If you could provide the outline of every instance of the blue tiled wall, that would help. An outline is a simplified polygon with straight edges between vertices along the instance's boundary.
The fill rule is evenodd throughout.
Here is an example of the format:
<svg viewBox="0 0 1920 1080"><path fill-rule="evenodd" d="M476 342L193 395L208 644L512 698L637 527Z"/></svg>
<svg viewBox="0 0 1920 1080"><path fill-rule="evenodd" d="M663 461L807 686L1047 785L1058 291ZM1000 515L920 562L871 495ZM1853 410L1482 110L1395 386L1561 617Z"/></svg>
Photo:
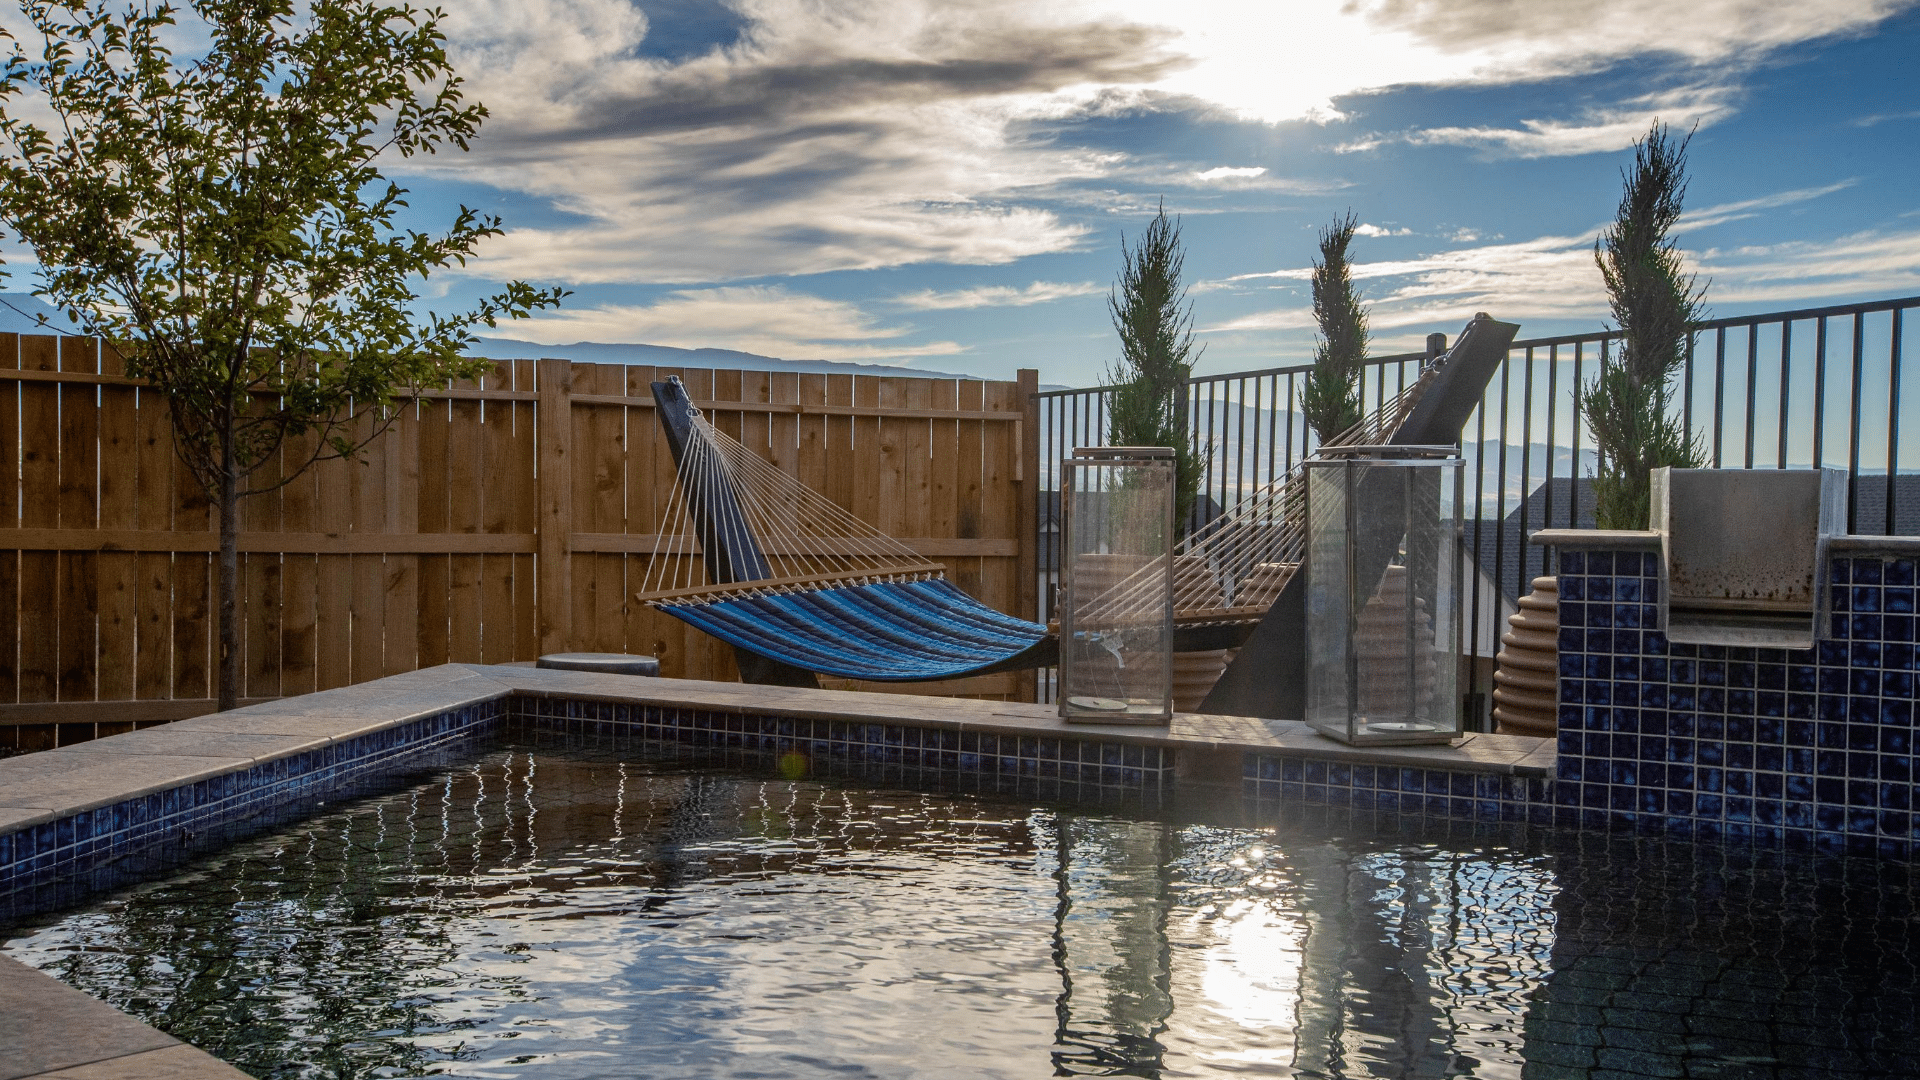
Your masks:
<svg viewBox="0 0 1920 1080"><path fill-rule="evenodd" d="M248 769L143 796L0 835L0 919L66 905L87 894L149 875L157 866L222 844L239 829L255 828L307 812L316 801L344 797L403 770L432 767L458 760L496 732L505 713L504 702L490 701L451 710L315 750L258 764Z"/></svg>
<svg viewBox="0 0 1920 1080"><path fill-rule="evenodd" d="M1243 793L1263 815L1273 809L1296 805L1323 805L1389 813L1420 814L1482 822L1525 822L1548 825L1551 813L1549 779L1425 768L1362 765L1251 752L1244 756Z"/></svg>
<svg viewBox="0 0 1920 1080"><path fill-rule="evenodd" d="M1831 637L1810 651L1673 645L1657 630L1658 554L1637 552L1562 550L1560 558L1560 696L1557 774L1551 795L1556 825L1629 825L1683 836L1722 837L1905 856L1913 852L1913 766L1916 570L1911 557L1839 554L1829 564L1833 611Z"/></svg>
<svg viewBox="0 0 1920 1080"><path fill-rule="evenodd" d="M993 791L1075 802L1157 805L1173 788L1173 753L1160 747L1083 738L1045 738L922 728L906 725L729 713L609 702L527 697L514 699L515 718L525 731L578 739L639 737L663 748L684 747L707 761L737 755L741 764L763 765L794 754L806 774L851 777L877 783Z"/></svg>

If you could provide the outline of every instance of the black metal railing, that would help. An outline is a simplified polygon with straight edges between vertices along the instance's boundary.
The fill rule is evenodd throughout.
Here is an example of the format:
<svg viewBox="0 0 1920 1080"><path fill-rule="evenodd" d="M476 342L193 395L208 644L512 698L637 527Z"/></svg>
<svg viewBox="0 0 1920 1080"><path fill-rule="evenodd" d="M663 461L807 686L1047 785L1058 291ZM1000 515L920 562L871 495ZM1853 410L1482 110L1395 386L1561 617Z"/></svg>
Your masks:
<svg viewBox="0 0 1920 1080"><path fill-rule="evenodd" d="M1695 325L1678 387L1679 415L1711 466L1747 468L1844 467L1850 476L1849 529L1857 533L1920 534L1920 461L1903 439L1902 401L1920 400L1901 361L1918 296L1897 299L1715 319ZM1619 340L1615 332L1517 340L1461 434L1467 471L1466 539L1488 584L1464 597L1470 707L1483 710L1489 691L1484 673L1512 602L1543 569L1542 554L1526 538L1541 527L1591 527L1592 436L1578 415L1576 390L1588 387ZM1317 446L1298 409L1302 378L1311 367L1301 365L1193 378L1187 386L1187 414L1197 442L1209 455L1196 514L1216 514L1288 470ZM1040 393L1039 619L1053 616L1053 574L1059 558L1054 472L1075 447L1106 444L1106 386ZM1426 353L1372 357L1364 368L1363 395L1372 409L1416 379Z"/></svg>

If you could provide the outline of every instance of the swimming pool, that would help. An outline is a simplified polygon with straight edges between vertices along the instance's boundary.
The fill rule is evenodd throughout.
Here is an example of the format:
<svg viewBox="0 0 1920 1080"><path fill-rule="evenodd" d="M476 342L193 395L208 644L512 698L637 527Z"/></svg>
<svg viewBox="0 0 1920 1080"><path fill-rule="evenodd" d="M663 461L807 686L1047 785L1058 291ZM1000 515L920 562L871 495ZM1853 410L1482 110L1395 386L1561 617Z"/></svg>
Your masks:
<svg viewBox="0 0 1920 1080"><path fill-rule="evenodd" d="M895 791L651 761L645 754L552 739L502 748L401 790L355 802L201 859L179 874L13 928L5 951L261 1077L495 1076L942 1077L1295 1075L1325 1077L1893 1076L1920 1055L1915 905L1906 864L1768 853L1584 833L1550 835L1431 824L1376 830L1331 810L1260 828L1202 817L1066 808L1001 796Z"/></svg>

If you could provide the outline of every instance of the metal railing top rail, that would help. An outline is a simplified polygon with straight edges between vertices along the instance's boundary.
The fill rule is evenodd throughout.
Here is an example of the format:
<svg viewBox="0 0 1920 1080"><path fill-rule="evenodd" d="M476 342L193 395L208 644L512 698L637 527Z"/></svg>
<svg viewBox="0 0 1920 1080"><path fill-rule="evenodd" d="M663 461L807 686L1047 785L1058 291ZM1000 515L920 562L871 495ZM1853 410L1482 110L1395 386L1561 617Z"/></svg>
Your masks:
<svg viewBox="0 0 1920 1080"><path fill-rule="evenodd" d="M1690 332L1697 333L1761 323L1773 323L1848 316L1920 306L1920 295L1905 297L1756 314L1720 317L1690 324ZM1616 328L1570 334L1517 340L1510 347L1510 352L1609 341L1621 336ZM1313 363L1299 364L1189 377L1188 385L1299 374L1313 370ZM1427 353L1416 351L1367 357L1367 366L1385 366L1425 360ZM1053 398L1107 392L1117 388L1114 383L1041 392L1039 398Z"/></svg>
<svg viewBox="0 0 1920 1080"><path fill-rule="evenodd" d="M1192 376L1187 381L1189 386L1210 383L1304 374L1313 370L1314 364L1308 362L1302 364L1214 374ZM1055 398L1109 392L1118 388L1116 384L1103 384L1094 386L1042 391L1037 395L1041 398ZM1428 358L1425 352L1407 353L1368 357L1364 362L1370 366L1417 362Z"/></svg>

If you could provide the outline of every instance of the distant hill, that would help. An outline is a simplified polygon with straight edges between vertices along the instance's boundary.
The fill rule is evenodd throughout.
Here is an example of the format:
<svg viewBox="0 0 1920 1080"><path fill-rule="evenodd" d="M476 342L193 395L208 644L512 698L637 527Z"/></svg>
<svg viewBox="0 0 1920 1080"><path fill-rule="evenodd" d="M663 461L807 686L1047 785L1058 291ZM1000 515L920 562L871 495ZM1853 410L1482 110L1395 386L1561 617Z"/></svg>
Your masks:
<svg viewBox="0 0 1920 1080"><path fill-rule="evenodd" d="M638 343L579 342L566 345L545 345L507 338L482 338L467 350L472 355L493 359L519 359L562 358L582 362L810 373L979 380L981 376L898 366L819 360L787 360L735 350L712 348L689 349Z"/></svg>

